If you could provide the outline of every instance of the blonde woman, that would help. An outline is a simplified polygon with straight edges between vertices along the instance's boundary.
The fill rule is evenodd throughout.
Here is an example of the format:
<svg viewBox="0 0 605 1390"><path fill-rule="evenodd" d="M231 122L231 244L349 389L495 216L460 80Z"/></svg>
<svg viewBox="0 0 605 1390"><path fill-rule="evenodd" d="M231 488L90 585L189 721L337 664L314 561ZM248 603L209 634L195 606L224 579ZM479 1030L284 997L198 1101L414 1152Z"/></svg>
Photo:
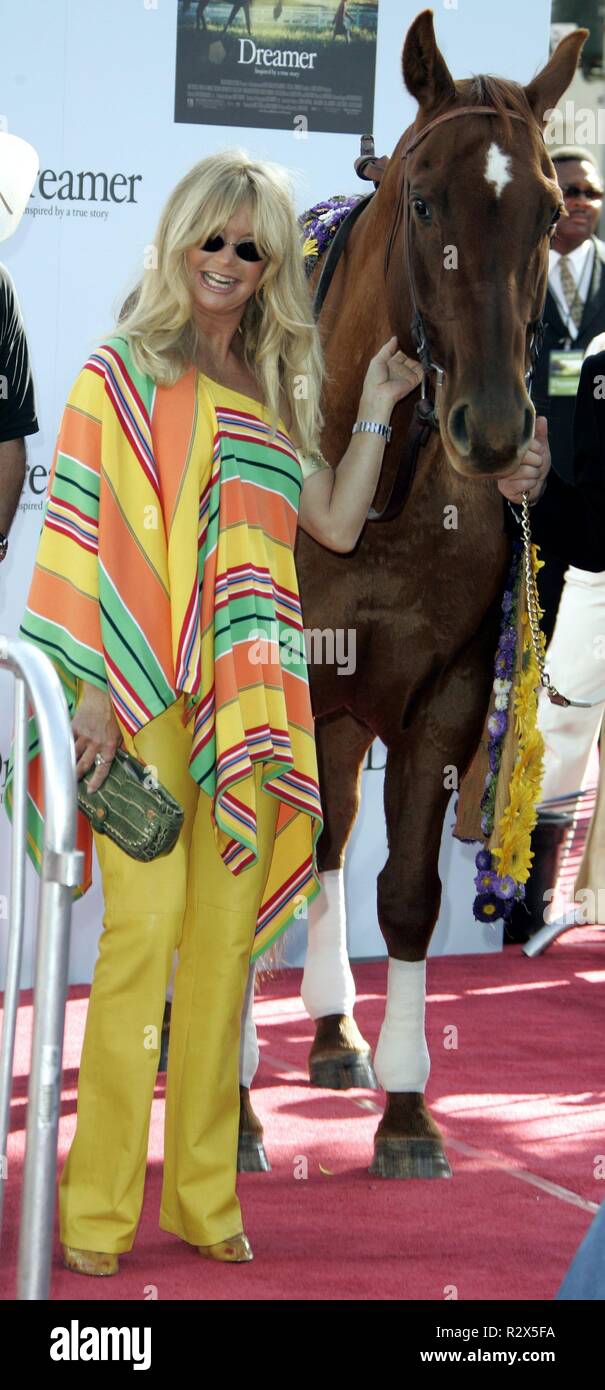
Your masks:
<svg viewBox="0 0 605 1390"><path fill-rule="evenodd" d="M157 267L147 271L114 337L92 354L71 391L60 430L43 533L22 633L45 649L57 664L71 708L78 774L99 788L121 743L180 801L186 815L179 839L171 853L143 865L95 834L105 902L104 927L92 985L79 1079L77 1129L60 1184L61 1239L67 1268L92 1275L113 1274L135 1239L143 1198L148 1132L166 987L178 947L167 1080L161 1225L211 1258L234 1262L252 1259L236 1194L239 1022L249 965L289 923L296 907L319 892L314 848L322 826L315 748L293 548L298 522L327 547L347 552L355 544L378 483L387 424L395 403L417 385L421 372L389 341L371 362L365 379L358 417L379 432L357 431L335 473L320 456L322 357L305 284L298 226L285 173L230 151L201 160L177 185L162 214L156 238ZM43 808L35 767L31 785L34 831L39 831ZM81 843L90 851L89 824L83 820Z"/></svg>

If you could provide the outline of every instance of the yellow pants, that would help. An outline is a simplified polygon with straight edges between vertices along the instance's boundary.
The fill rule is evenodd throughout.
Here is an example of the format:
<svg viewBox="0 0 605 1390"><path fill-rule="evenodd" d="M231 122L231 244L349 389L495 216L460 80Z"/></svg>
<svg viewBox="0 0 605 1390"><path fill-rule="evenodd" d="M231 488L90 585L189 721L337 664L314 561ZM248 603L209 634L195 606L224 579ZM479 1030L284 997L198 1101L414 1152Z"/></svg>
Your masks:
<svg viewBox="0 0 605 1390"><path fill-rule="evenodd" d="M182 804L186 816L179 839L170 854L148 863L137 863L103 836L95 836L105 899L104 926L92 985L79 1076L76 1134L61 1178L59 1196L62 1243L79 1248L120 1254L133 1245L143 1200L151 1105L155 1084L166 989L177 946L178 960L173 996L166 1096L164 1166L160 1226L194 1245L214 1244L244 1229L235 1188L239 1113L239 1046L241 1013L257 916L270 866L279 802L260 788L261 763L256 765L259 862L234 878L217 851L210 817L211 799L196 786L187 769L192 727L183 728L181 700L137 735L137 756L156 769L158 778ZM124 745L133 752L133 743L124 730Z"/></svg>

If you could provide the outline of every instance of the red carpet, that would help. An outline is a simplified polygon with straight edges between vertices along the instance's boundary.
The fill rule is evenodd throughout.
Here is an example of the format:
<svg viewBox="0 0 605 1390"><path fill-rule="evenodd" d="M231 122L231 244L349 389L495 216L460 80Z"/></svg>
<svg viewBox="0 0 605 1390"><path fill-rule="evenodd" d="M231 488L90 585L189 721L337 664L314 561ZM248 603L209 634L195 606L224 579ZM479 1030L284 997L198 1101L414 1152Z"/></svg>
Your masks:
<svg viewBox="0 0 605 1390"><path fill-rule="evenodd" d="M454 1180L406 1183L371 1178L368 1171L380 1095L361 1091L337 1093L309 1089L304 1068L312 1029L298 996L299 971L288 971L266 984L256 1006L262 1054L255 1095L274 1171L240 1178L240 1197L256 1258L251 1266L225 1267L203 1262L190 1248L158 1229L162 1139L162 1077L154 1105L145 1206L136 1244L115 1279L95 1280L67 1273L55 1258L51 1294L56 1299L371 1300L443 1300L457 1291L458 1300L552 1299L605 1191L594 1171L598 1156L605 1151L602 1058L605 933L586 929L571 932L542 958L529 962L515 946L496 956L438 958L429 962L428 1034L433 1063L427 1098L446 1135ZM21 1013L2 1261L2 1297L13 1299L31 999L27 994ZM67 1016L64 1095L60 1138L61 1162L73 1133L77 1068L86 1008L86 988L71 989ZM359 997L357 1018L368 1040L375 1045L382 1016L386 965L372 962L355 968ZM454 1034L457 1028L457 1048L443 1046Z"/></svg>

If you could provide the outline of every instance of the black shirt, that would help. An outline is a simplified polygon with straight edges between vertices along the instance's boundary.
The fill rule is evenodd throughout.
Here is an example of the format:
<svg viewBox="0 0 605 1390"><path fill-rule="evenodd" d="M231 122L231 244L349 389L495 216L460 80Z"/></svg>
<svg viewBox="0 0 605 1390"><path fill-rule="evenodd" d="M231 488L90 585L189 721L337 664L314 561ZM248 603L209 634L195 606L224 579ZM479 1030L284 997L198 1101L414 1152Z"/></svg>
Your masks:
<svg viewBox="0 0 605 1390"><path fill-rule="evenodd" d="M34 391L24 326L13 283L6 267L0 264L0 443L38 433L39 427L35 412Z"/></svg>
<svg viewBox="0 0 605 1390"><path fill-rule="evenodd" d="M591 355L583 363L576 402L573 427L573 458L575 486L565 483L552 468L542 498L530 511L532 538L542 547L565 563L587 571L600 572L605 571L605 352Z"/></svg>

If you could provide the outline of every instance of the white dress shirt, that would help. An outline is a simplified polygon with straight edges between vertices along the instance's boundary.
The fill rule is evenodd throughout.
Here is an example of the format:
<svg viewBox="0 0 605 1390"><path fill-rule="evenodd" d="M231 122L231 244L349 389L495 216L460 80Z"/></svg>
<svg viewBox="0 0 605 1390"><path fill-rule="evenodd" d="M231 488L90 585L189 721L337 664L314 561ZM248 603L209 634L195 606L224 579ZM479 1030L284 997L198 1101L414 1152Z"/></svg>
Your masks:
<svg viewBox="0 0 605 1390"><path fill-rule="evenodd" d="M599 334L590 341L585 351L584 360L588 357L595 354L601 353L605 351L605 332Z"/></svg>
<svg viewBox="0 0 605 1390"><path fill-rule="evenodd" d="M589 294L594 263L595 248L592 238L588 238L568 255L567 259L578 289L578 297L583 307ZM569 337L574 340L578 334L578 329L571 315L561 283L559 267L562 254L552 249L549 253L549 288L555 299Z"/></svg>

